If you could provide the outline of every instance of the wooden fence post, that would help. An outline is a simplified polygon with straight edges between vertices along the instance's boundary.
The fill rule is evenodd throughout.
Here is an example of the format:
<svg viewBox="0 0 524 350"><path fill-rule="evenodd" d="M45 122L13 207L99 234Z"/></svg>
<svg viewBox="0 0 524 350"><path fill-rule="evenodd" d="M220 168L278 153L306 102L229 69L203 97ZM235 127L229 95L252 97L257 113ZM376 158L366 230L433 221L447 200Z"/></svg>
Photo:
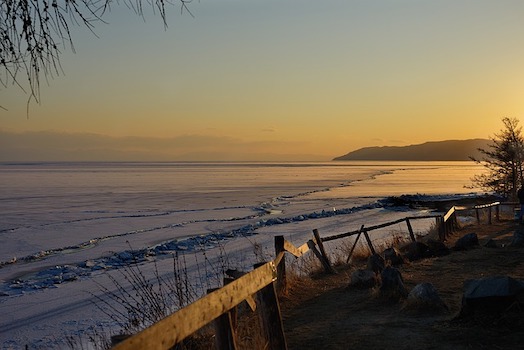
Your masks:
<svg viewBox="0 0 524 350"><path fill-rule="evenodd" d="M376 252L373 246L369 236L367 230L364 230L363 233L365 237L372 254L375 255L376 253Z"/></svg>
<svg viewBox="0 0 524 350"><path fill-rule="evenodd" d="M499 202L496 206L496 220L499 221L500 221L500 204Z"/></svg>
<svg viewBox="0 0 524 350"><path fill-rule="evenodd" d="M356 238L348 256L347 261L346 259L346 264L350 262L349 261L355 248L362 233L364 228L364 225L362 225Z"/></svg>
<svg viewBox="0 0 524 350"><path fill-rule="evenodd" d="M257 311L267 342L267 349L274 350L287 349L287 345L285 337L278 299L274 283L271 283L266 286L256 293L257 303ZM263 264L265 263L255 264L255 268Z"/></svg>
<svg viewBox="0 0 524 350"><path fill-rule="evenodd" d="M323 243L320 237L319 233L317 229L314 229L313 232L314 237L317 245L318 245L320 252L330 267L331 267L331 263L326 252L324 248Z"/></svg>
<svg viewBox="0 0 524 350"><path fill-rule="evenodd" d="M457 213L454 213L453 218L454 231L455 229L459 229L460 227L457 215L455 214Z"/></svg>
<svg viewBox="0 0 524 350"><path fill-rule="evenodd" d="M439 238L441 242L444 242L446 239L446 233L445 222L443 216L440 216L436 218L437 222L437 226Z"/></svg>
<svg viewBox="0 0 524 350"><path fill-rule="evenodd" d="M480 220L479 209L477 208L475 208L477 221L478 226L480 224Z"/></svg>
<svg viewBox="0 0 524 350"><path fill-rule="evenodd" d="M231 312L226 312L221 315L214 320L213 323L215 331L215 345L218 350L236 350L236 343L234 327ZM207 289L208 294L214 291L220 289L218 288Z"/></svg>
<svg viewBox="0 0 524 350"><path fill-rule="evenodd" d="M488 208L488 224L490 224L491 226L492 222L492 208L490 205Z"/></svg>
<svg viewBox="0 0 524 350"><path fill-rule="evenodd" d="M307 243L310 250L312 250L316 257L319 259L323 266L326 273L336 273L336 271L332 268L330 264L320 252L317 248L315 243L313 240L309 240Z"/></svg>
<svg viewBox="0 0 524 350"><path fill-rule="evenodd" d="M414 243L416 240L409 218L406 218L406 221L409 233L411 238Z"/></svg>
<svg viewBox="0 0 524 350"><path fill-rule="evenodd" d="M231 324L233 329L233 333L234 331L236 335L236 333L238 324L238 309L237 307L233 307L229 312L231 320ZM223 284L224 286L234 281L236 279L234 278L228 277L224 277L223 280Z"/></svg>
<svg viewBox="0 0 524 350"><path fill-rule="evenodd" d="M278 294L280 295L286 290L287 286L286 272L285 255L276 267L277 272L276 289ZM280 235L275 237L275 256L278 256L280 252L285 252L284 243L284 236Z"/></svg>

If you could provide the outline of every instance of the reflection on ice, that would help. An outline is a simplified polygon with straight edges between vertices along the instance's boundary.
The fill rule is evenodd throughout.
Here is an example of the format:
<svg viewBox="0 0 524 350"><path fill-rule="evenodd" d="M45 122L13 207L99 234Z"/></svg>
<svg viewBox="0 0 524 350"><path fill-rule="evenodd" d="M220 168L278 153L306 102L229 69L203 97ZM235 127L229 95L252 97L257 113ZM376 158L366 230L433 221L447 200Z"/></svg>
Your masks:
<svg viewBox="0 0 524 350"><path fill-rule="evenodd" d="M206 259L219 261L224 253L227 259L219 263L235 268L248 268L263 255L271 259L274 235L283 235L291 242L301 244L310 238L312 229L318 229L323 236L357 229L363 224L372 225L408 216L426 214L421 208L398 207L382 200L385 196L418 193L437 197L446 194L461 196L476 195L473 189L466 188L472 175L483 169L471 162L396 163L352 162L325 163L259 164L175 164L66 164L0 165L0 241L0 311L4 316L0 322L0 340L19 347L34 343L59 330L79 331L74 325L85 324L90 317L96 323L105 322L103 316L90 306L91 294L99 291L98 285L118 268L131 262L148 271L155 261L162 274L168 274L172 266L168 261L173 253L186 254L190 273L196 269L197 254L205 254ZM34 324L35 320L45 320L45 329ZM260 256L254 257L255 246ZM330 242L329 249L338 249ZM210 276L206 284L213 284Z"/></svg>

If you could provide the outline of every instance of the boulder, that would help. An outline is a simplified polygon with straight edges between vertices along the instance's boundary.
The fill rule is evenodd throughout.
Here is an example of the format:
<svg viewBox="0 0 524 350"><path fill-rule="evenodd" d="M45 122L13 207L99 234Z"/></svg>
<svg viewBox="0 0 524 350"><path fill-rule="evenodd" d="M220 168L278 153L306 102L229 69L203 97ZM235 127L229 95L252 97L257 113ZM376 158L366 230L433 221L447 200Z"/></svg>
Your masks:
<svg viewBox="0 0 524 350"><path fill-rule="evenodd" d="M524 298L524 282L507 276L494 276L473 280L469 280L464 283L462 303L462 308L459 317L472 316L481 314L484 316L491 316L494 318L500 318L500 314L504 313L511 307L517 305L520 311Z"/></svg>
<svg viewBox="0 0 524 350"><path fill-rule="evenodd" d="M387 248L383 253L385 262L389 262L392 266L395 266L402 265L404 262L403 258L398 250L393 247L389 248Z"/></svg>
<svg viewBox="0 0 524 350"><path fill-rule="evenodd" d="M450 249L442 242L437 240L429 239L426 243L430 252L431 256L436 257L444 256L449 254L450 253Z"/></svg>
<svg viewBox="0 0 524 350"><path fill-rule="evenodd" d="M389 266L382 271L381 276L381 284L379 290L380 296L386 299L397 301L400 299L405 298L408 294L406 289L403 283L403 279L399 270L393 267Z"/></svg>
<svg viewBox="0 0 524 350"><path fill-rule="evenodd" d="M448 311L448 308L444 302L443 302L433 284L429 283L422 283L416 285L411 291L408 295L406 303L405 309L413 311L426 312L433 312L437 313L444 312Z"/></svg>
<svg viewBox="0 0 524 350"><path fill-rule="evenodd" d="M373 271L369 270L362 269L358 269L351 274L351 279L349 287L361 288L365 289L366 288L370 288L374 287L378 284L377 275Z"/></svg>
<svg viewBox="0 0 524 350"><path fill-rule="evenodd" d="M381 255L376 254L372 254L368 259L367 264L367 269L372 271L376 273L380 273L384 268L385 266L385 262Z"/></svg>
<svg viewBox="0 0 524 350"><path fill-rule="evenodd" d="M465 235L456 241L453 249L459 251L468 250L474 247L479 245L479 243L478 238L476 233L470 233Z"/></svg>
<svg viewBox="0 0 524 350"><path fill-rule="evenodd" d="M489 239L484 245L484 247L489 248L497 248L499 247L498 243L494 240L493 239Z"/></svg>
<svg viewBox="0 0 524 350"><path fill-rule="evenodd" d="M412 242L404 246L402 250L404 251L404 257L405 257L411 261L414 261L426 258L431 257L431 253L429 247L425 244L421 242Z"/></svg>
<svg viewBox="0 0 524 350"><path fill-rule="evenodd" d="M516 231L515 231L513 236L512 241L510 245L514 247L520 247L524 246L524 233L518 230Z"/></svg>

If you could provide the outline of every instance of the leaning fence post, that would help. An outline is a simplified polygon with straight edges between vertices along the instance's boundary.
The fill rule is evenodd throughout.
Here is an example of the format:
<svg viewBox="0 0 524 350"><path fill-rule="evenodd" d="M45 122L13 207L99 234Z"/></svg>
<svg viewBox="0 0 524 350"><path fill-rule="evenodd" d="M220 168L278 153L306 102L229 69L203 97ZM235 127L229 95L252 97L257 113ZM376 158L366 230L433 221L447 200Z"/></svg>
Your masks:
<svg viewBox="0 0 524 350"><path fill-rule="evenodd" d="M416 240L411 223L410 222L409 218L406 218L406 221L409 233L411 238L414 243Z"/></svg>
<svg viewBox="0 0 524 350"><path fill-rule="evenodd" d="M276 285L277 293L280 294L285 291L287 286L286 272L285 255L276 267L277 272L277 276ZM275 256L278 256L281 252L285 252L284 243L284 236L280 235L275 237Z"/></svg>
<svg viewBox="0 0 524 350"><path fill-rule="evenodd" d="M350 262L349 261L357 244L360 237L363 231L364 227L364 225L362 225L360 229L352 247L349 253L348 257L346 261L346 264Z"/></svg>
<svg viewBox="0 0 524 350"><path fill-rule="evenodd" d="M319 234L318 229L313 229L313 232L316 243L318 245L320 252L330 267L331 267L331 263L326 252L324 248L323 243L321 239Z"/></svg>
<svg viewBox="0 0 524 350"><path fill-rule="evenodd" d="M332 268L330 264L320 252L317 248L316 243L312 240L308 240L307 244L310 250L312 250L315 255L320 261L323 266L326 273L336 273L336 271Z"/></svg>
<svg viewBox="0 0 524 350"><path fill-rule="evenodd" d="M287 345L285 337L278 299L274 283L271 283L256 293L257 303L257 311L267 342L267 348L272 350L287 349ZM256 268L264 264L263 262L255 265Z"/></svg>
<svg viewBox="0 0 524 350"><path fill-rule="evenodd" d="M373 246L369 236L367 230L364 230L363 233L365 237L372 254L375 255L376 253L376 252Z"/></svg>

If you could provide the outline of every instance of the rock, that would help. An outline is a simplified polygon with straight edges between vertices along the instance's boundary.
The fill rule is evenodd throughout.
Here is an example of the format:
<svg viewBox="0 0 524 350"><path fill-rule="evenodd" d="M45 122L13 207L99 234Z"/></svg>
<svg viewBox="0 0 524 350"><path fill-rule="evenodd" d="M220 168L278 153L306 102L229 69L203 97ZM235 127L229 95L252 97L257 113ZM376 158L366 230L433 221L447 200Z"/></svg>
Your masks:
<svg viewBox="0 0 524 350"><path fill-rule="evenodd" d="M462 308L459 317L463 317L481 314L491 316L497 318L511 306L517 305L520 310L524 299L524 282L507 276L494 276L473 280L469 280L464 283L464 288L462 302Z"/></svg>
<svg viewBox="0 0 524 350"><path fill-rule="evenodd" d="M489 239L484 245L484 247L489 248L498 248L499 246L495 240L491 239Z"/></svg>
<svg viewBox="0 0 524 350"><path fill-rule="evenodd" d="M419 260L425 258L431 257L431 253L429 247L425 244L421 242L412 242L404 246L402 250L404 251L404 257L405 257L411 261L414 261Z"/></svg>
<svg viewBox="0 0 524 350"><path fill-rule="evenodd" d="M520 247L524 246L524 234L520 231L515 231L513 237L512 241L510 245L514 247Z"/></svg>
<svg viewBox="0 0 524 350"><path fill-rule="evenodd" d="M450 253L450 249L442 242L437 240L429 239L426 243L430 252L431 256L436 257L444 256L449 254Z"/></svg>
<svg viewBox="0 0 524 350"><path fill-rule="evenodd" d="M358 269L351 274L351 279L349 287L362 288L371 288L376 286L378 282L376 274L372 270Z"/></svg>
<svg viewBox="0 0 524 350"><path fill-rule="evenodd" d="M405 288L401 274L398 269L388 266L382 271L381 276L381 285L379 291L381 297L391 300L397 301L402 298L405 298L408 294Z"/></svg>
<svg viewBox="0 0 524 350"><path fill-rule="evenodd" d="M432 312L438 313L447 311L449 309L444 302L443 302L433 284L429 283L422 283L418 284L412 289L407 298L405 309L413 311Z"/></svg>
<svg viewBox="0 0 524 350"><path fill-rule="evenodd" d="M479 245L478 237L477 237L476 233L470 233L465 235L456 241L456 242L453 249L459 251L463 250L467 250Z"/></svg>
<svg viewBox="0 0 524 350"><path fill-rule="evenodd" d="M122 251L124 252L117 253L118 260L119 259L123 261L129 261L133 259L134 257L132 253L128 251Z"/></svg>
<svg viewBox="0 0 524 350"><path fill-rule="evenodd" d="M384 252L384 259L387 263L389 261L392 266L396 266L401 265L405 262L404 261L399 251L393 247L385 249Z"/></svg>
<svg viewBox="0 0 524 350"><path fill-rule="evenodd" d="M368 259L367 266L368 270L370 270L376 273L380 273L384 268L385 264L385 262L381 255L376 254L372 254Z"/></svg>

